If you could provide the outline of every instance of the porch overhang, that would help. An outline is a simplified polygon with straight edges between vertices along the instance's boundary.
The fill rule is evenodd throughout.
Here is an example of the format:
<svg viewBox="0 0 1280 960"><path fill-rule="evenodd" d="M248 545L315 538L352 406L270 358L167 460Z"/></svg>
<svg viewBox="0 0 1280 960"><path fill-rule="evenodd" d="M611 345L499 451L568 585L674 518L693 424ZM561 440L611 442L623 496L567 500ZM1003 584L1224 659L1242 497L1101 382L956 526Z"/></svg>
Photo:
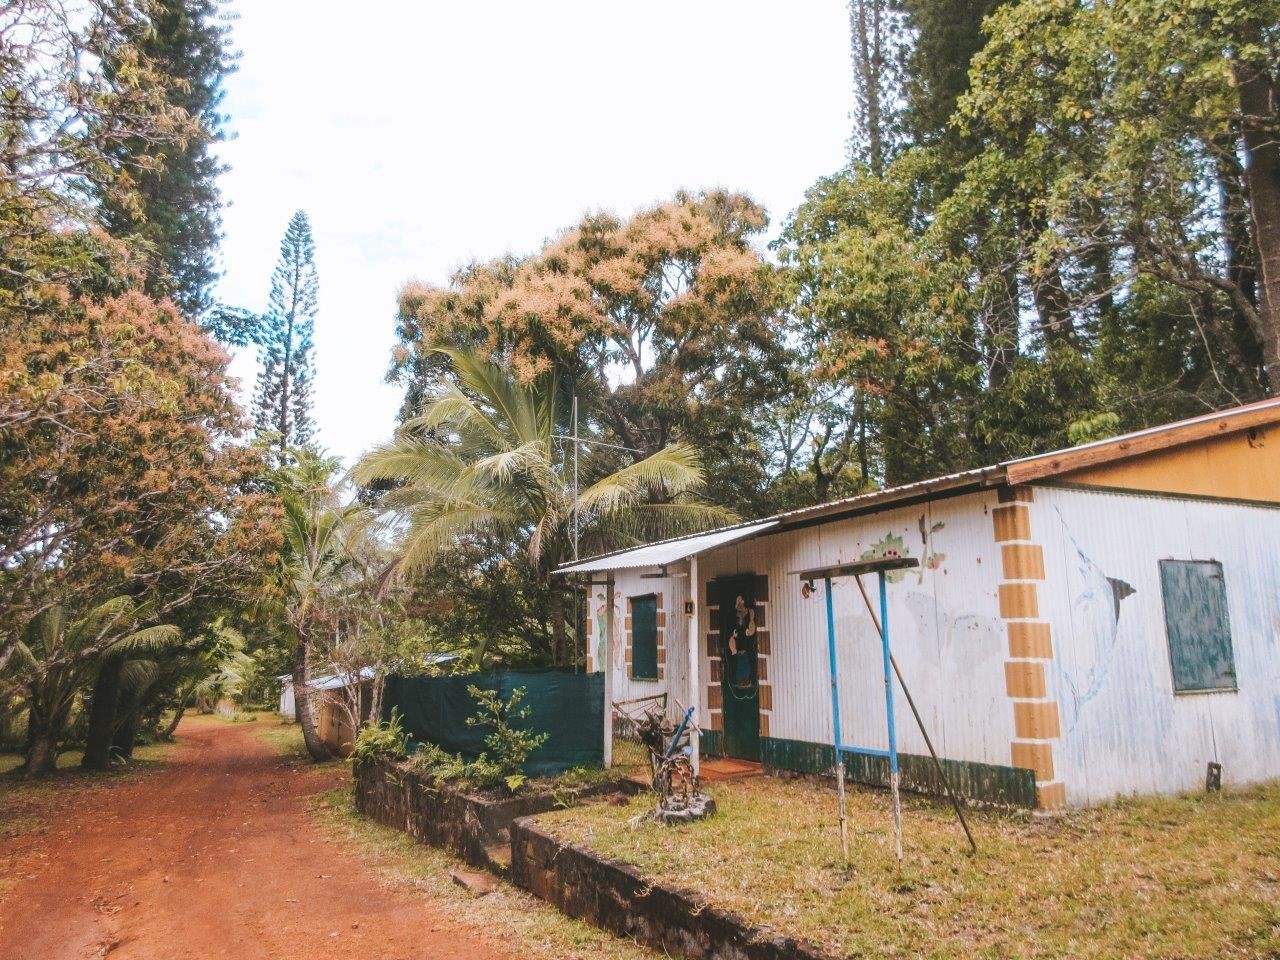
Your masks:
<svg viewBox="0 0 1280 960"><path fill-rule="evenodd" d="M722 546L753 537L778 526L778 519L741 525L646 545L560 566L553 572L563 575L630 569L660 568Z"/></svg>

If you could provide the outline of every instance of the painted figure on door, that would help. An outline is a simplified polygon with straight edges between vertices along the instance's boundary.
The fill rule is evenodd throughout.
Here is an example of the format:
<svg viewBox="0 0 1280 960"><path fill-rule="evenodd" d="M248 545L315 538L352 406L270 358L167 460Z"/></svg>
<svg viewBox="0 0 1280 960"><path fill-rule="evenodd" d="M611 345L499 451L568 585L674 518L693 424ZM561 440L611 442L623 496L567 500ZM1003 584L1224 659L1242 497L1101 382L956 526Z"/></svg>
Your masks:
<svg viewBox="0 0 1280 960"><path fill-rule="evenodd" d="M731 664L730 676L734 687L741 689L750 689L754 684L754 671L756 655L756 635L757 629L754 609L748 608L742 595L737 595L734 607L734 625L728 641Z"/></svg>
<svg viewBox="0 0 1280 960"><path fill-rule="evenodd" d="M606 596L604 592L596 594L595 619L597 640L595 658L595 663L597 671L603 671L607 665L608 611Z"/></svg>

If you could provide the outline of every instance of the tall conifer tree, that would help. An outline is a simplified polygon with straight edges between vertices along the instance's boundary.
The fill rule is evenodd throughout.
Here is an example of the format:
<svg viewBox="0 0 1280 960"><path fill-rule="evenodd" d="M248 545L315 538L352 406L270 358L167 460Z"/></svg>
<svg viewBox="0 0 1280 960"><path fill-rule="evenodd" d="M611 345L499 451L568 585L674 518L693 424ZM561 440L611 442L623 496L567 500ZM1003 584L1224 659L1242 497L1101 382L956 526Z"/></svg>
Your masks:
<svg viewBox="0 0 1280 960"><path fill-rule="evenodd" d="M306 446L315 434L311 413L313 369L313 332L318 300L318 284L311 227L306 212L299 210L291 218L281 244L279 261L273 273L269 307L261 322L259 334L261 368L255 395L255 424L259 431L277 433L281 451L289 446Z"/></svg>
<svg viewBox="0 0 1280 960"><path fill-rule="evenodd" d="M169 83L166 104L182 108L196 124L195 134L180 142L160 145L142 138L121 145L114 160L132 172L137 187L128 204L104 198L104 222L112 235L140 237L152 253L146 285L152 296L171 297L186 316L205 322L220 339L243 342L243 331L226 337L224 312L214 309L210 288L218 277L216 255L221 236L221 198L216 179L225 169L210 149L224 138L223 79L234 70L237 57L230 45L230 28L220 0L152 0L131 44ZM108 71L131 69L128 59L118 63L117 49L104 51Z"/></svg>

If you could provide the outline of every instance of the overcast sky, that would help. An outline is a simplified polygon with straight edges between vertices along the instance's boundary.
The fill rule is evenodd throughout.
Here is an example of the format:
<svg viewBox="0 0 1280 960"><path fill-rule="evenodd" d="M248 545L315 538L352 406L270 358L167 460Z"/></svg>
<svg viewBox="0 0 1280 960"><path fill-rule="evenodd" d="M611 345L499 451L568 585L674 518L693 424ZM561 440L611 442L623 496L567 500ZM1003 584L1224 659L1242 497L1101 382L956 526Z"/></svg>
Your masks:
<svg viewBox="0 0 1280 960"><path fill-rule="evenodd" d="M630 5L606 0L466 0L364 0L237 0L234 42L243 55L239 71L227 81L225 107L234 136L220 151L231 169L220 182L225 196L222 299L233 305L262 310L283 229L295 209L306 209L314 227L320 283L315 410L321 446L349 460L392 431L400 393L383 382L393 341L396 292L410 278L443 285L455 269L470 260L531 251L592 208L625 213L671 197L676 190L721 186L746 192L768 207L775 231L813 181L843 165L852 79L843 0L654 0ZM232 366L248 397L257 368L252 355L241 355Z"/></svg>

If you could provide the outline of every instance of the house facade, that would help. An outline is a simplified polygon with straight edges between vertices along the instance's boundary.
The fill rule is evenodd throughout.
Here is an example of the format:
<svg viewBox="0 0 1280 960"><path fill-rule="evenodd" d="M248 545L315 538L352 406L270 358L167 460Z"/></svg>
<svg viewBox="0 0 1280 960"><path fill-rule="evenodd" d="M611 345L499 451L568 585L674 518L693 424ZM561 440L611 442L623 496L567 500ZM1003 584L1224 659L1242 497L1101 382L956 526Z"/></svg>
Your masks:
<svg viewBox="0 0 1280 960"><path fill-rule="evenodd" d="M826 581L803 581L798 572L875 559L914 557L919 566L886 573L889 644L934 746L959 790L973 799L1051 809L1139 793L1172 793L1204 787L1207 778L1234 785L1280 777L1280 401L1267 401L1093 444L905 486L568 565L560 571L588 583L592 626L590 668L605 671L606 697L616 704L664 694L672 719L695 707L698 754L757 761L770 768L828 773L834 763ZM887 722L875 576L863 577L867 600L852 576L830 580L843 743L878 750L887 748ZM923 737L904 697L898 694L893 711L905 786L927 791L938 789ZM888 774L882 758L854 756L845 762L853 779L882 783Z"/></svg>

